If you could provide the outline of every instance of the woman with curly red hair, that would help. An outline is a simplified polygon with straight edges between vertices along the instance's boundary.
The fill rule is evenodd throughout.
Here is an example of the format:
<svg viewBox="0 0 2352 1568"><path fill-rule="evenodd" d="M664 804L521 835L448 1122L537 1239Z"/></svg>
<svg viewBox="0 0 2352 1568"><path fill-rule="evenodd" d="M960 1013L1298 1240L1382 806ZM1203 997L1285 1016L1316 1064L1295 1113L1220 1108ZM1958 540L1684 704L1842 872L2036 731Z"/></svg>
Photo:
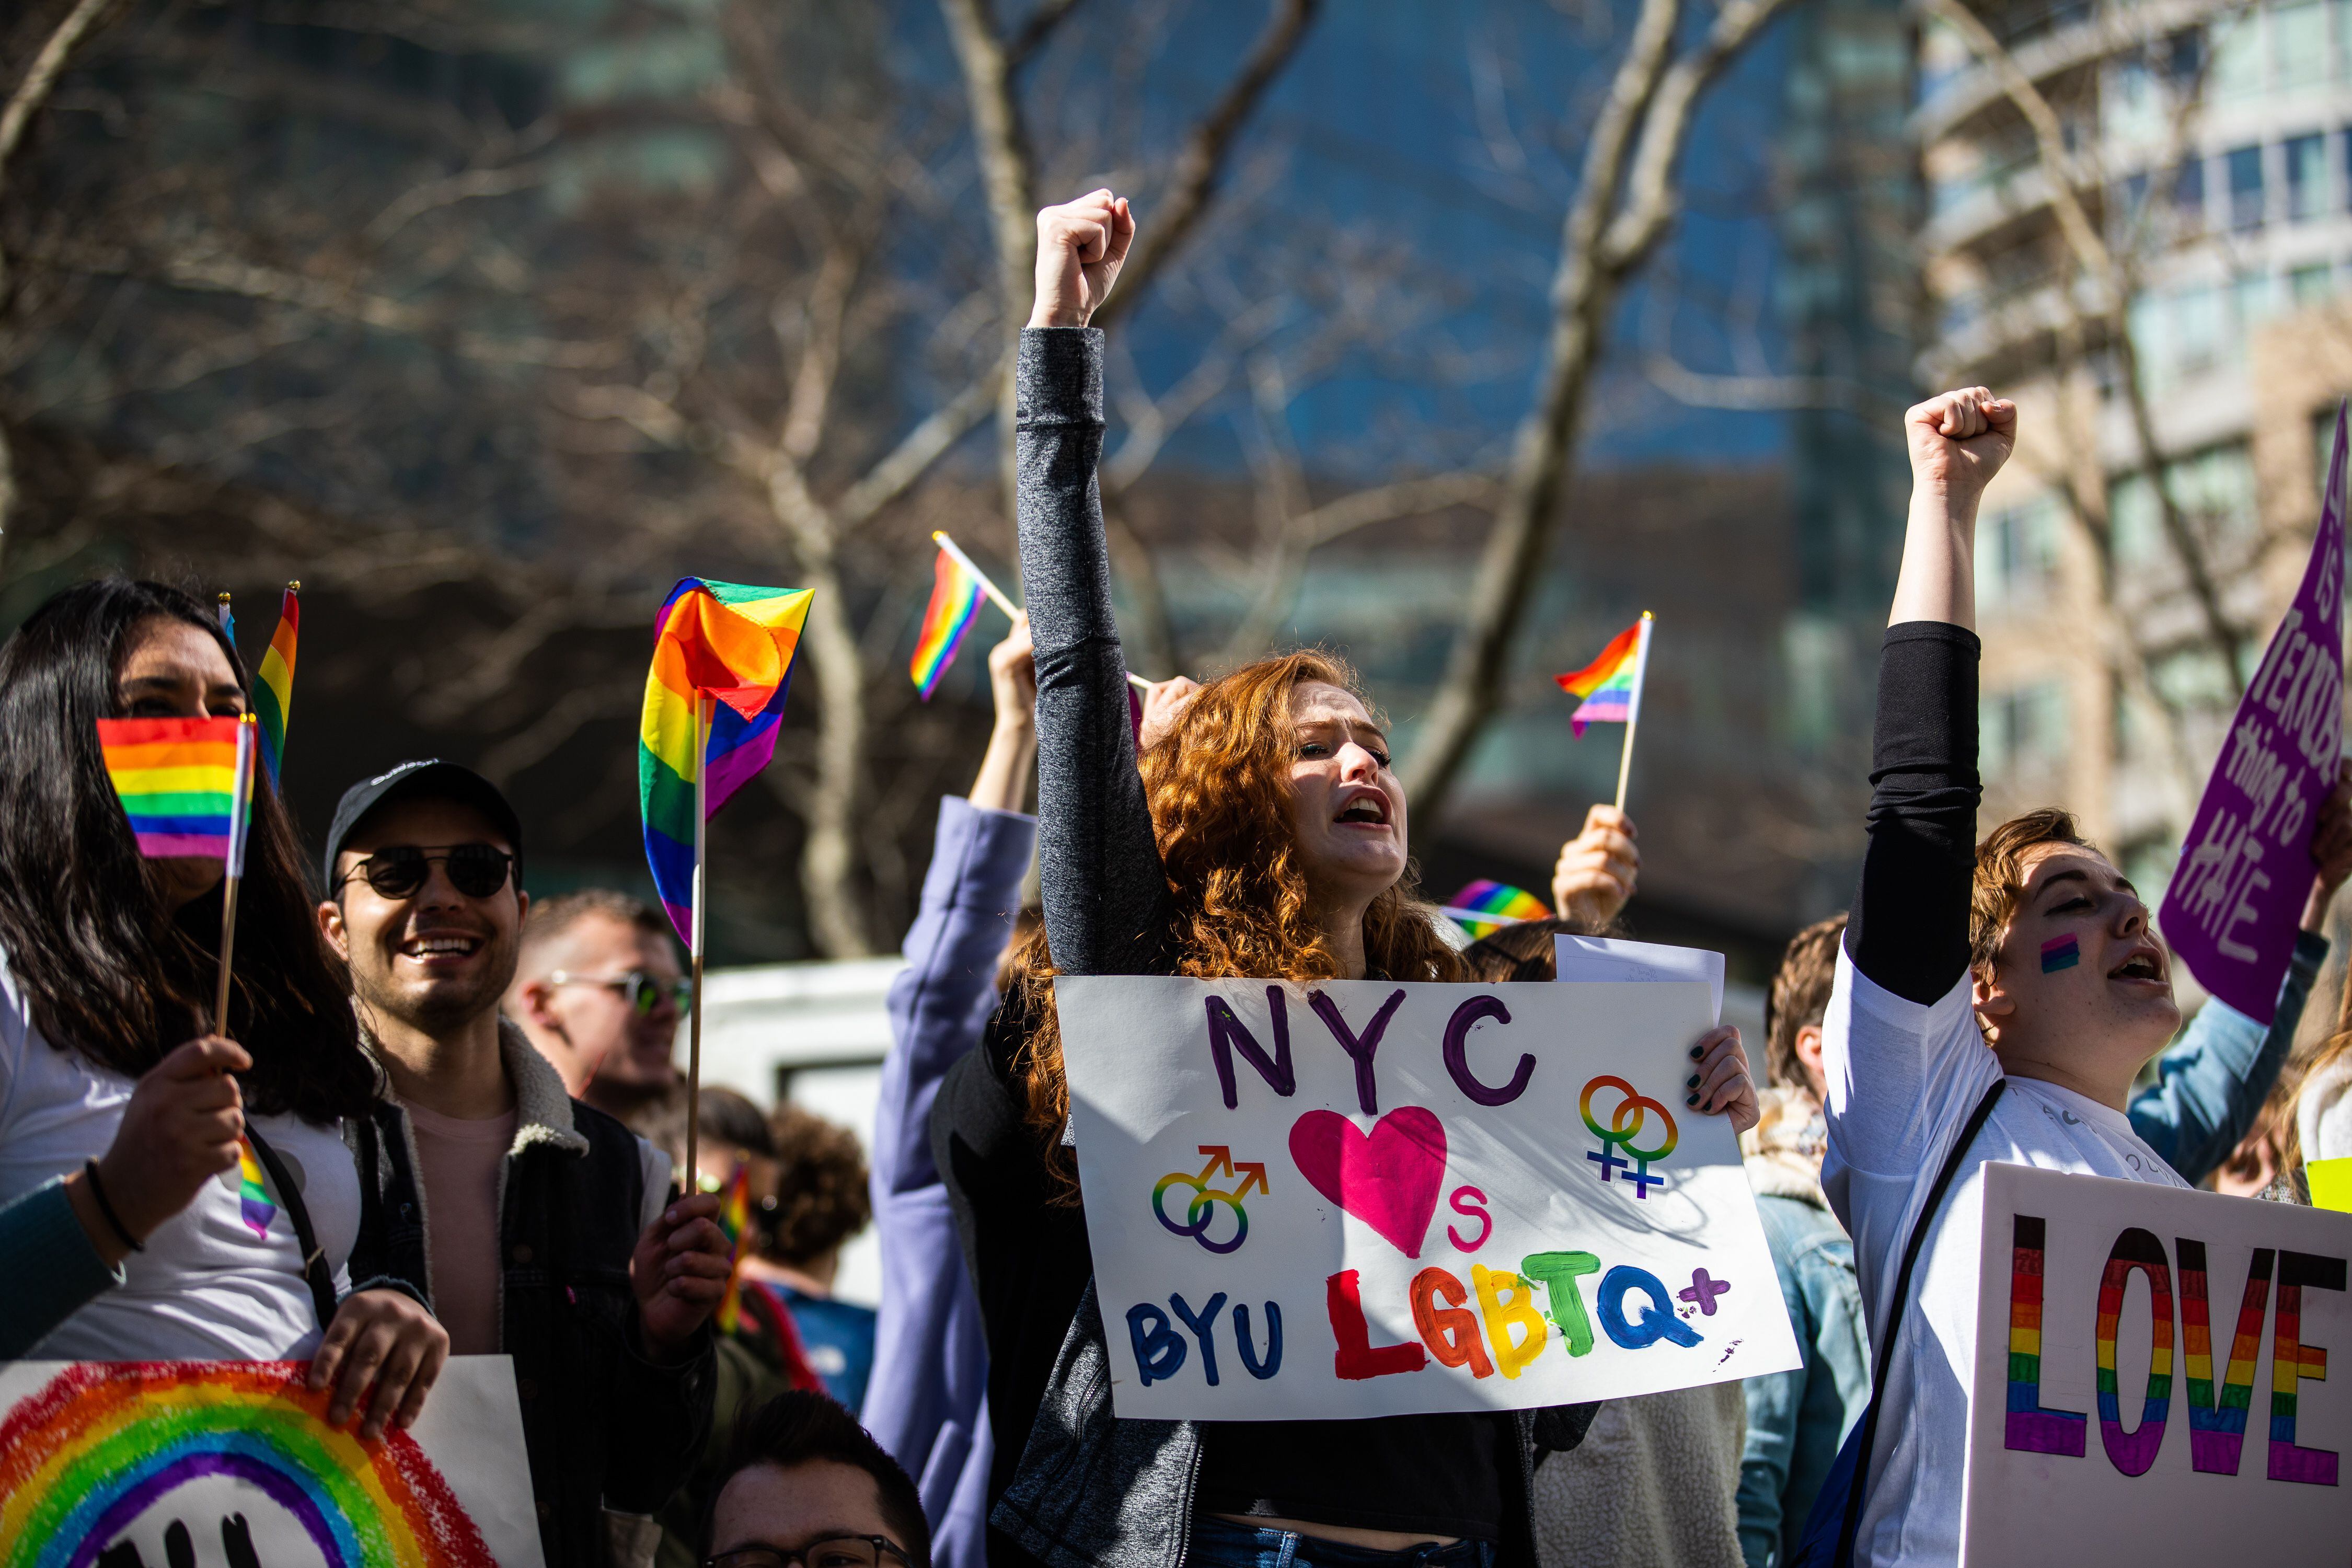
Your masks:
<svg viewBox="0 0 2352 1568"><path fill-rule="evenodd" d="M1085 326L1109 289L1136 230L1127 202L1103 191L1040 214L1036 308L1020 343L1017 390L1021 544L1035 655L1044 933L1016 953L1011 988L979 1049L950 1071L933 1110L932 1136L981 1300L991 1357L991 1563L1142 1565L1534 1564L1528 1502L1536 1458L1579 1442L1594 1407L1304 1422L1210 1423L1118 1420L1075 1172L1050 977L1058 973L1452 981L1468 978L1410 881L1405 793L1391 768L1385 731L1344 662L1314 651L1256 661L1200 689L1136 760L1095 475L1103 437L1101 334ZM1700 1041L1689 1103L1753 1121L1755 1099L1735 1031L1721 1029Z"/></svg>

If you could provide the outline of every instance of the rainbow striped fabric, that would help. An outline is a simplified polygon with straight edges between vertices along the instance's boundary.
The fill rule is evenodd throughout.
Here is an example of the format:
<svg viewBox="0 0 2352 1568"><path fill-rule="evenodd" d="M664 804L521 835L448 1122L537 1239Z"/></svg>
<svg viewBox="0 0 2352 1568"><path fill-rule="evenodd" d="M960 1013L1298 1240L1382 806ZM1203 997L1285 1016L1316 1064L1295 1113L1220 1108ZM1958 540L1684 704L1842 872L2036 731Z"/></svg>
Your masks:
<svg viewBox="0 0 2352 1568"><path fill-rule="evenodd" d="M250 768L249 742L239 737L250 719L227 718L108 719L96 721L105 764L142 855L149 858L214 857L228 861L231 875L240 874L243 847L238 808L240 767Z"/></svg>
<svg viewBox="0 0 2352 1568"><path fill-rule="evenodd" d="M955 658L977 617L983 593L978 578L948 550L937 552L934 584L910 665L910 675L921 700L927 702Z"/></svg>
<svg viewBox="0 0 2352 1568"><path fill-rule="evenodd" d="M739 1160L724 1190L725 1194L717 1222L731 1242L730 1270L724 1294L714 1314L714 1326L719 1333L734 1333L740 1320L740 1305L741 1264L751 1245L749 1162Z"/></svg>
<svg viewBox="0 0 2352 1568"><path fill-rule="evenodd" d="M252 702L261 725L262 761L273 788L278 783L289 718L299 628L299 583L289 583L282 596L280 618L259 667Z"/></svg>
<svg viewBox="0 0 2352 1568"><path fill-rule="evenodd" d="M1553 911L1542 900L1524 889L1482 878L1466 884L1449 902L1448 908L1459 911L1474 911L1496 917L1491 921L1472 921L1456 912L1454 918L1475 938L1482 938L1507 924L1549 918Z"/></svg>
<svg viewBox="0 0 2352 1568"><path fill-rule="evenodd" d="M741 585L688 577L677 584L661 606L641 718L639 758L641 814L646 853L657 891L681 937L691 942L695 779L698 764L708 763L704 815L712 816L773 755L793 661L813 596L811 591ZM694 756L698 698L713 699L712 719L703 758Z"/></svg>
<svg viewBox="0 0 2352 1568"><path fill-rule="evenodd" d="M1636 707L1649 618L1645 617L1613 638L1593 662L1578 671L1555 677L1558 686L1582 700L1571 717L1571 732L1580 737L1591 722L1627 722Z"/></svg>
<svg viewBox="0 0 2352 1568"><path fill-rule="evenodd" d="M268 1193L265 1175L248 1139L241 1136L238 1141L240 1211L243 1223L260 1238L267 1239L270 1223L277 1211Z"/></svg>

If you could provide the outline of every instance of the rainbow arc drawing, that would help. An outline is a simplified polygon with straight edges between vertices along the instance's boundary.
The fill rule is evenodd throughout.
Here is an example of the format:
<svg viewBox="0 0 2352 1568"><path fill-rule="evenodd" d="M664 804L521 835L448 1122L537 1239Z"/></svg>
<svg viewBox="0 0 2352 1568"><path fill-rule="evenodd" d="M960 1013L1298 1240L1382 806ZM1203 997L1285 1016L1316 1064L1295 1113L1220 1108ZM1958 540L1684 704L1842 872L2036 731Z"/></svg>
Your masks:
<svg viewBox="0 0 2352 1568"><path fill-rule="evenodd" d="M320 1560L333 1568L496 1568L493 1553L436 1466L407 1433L395 1429L373 1445L325 1424L329 1391L311 1394L304 1384L305 1363L91 1363L69 1366L0 1421L0 1568L89 1568L123 1531L178 1489L208 1477L231 1477L266 1494L298 1522Z"/></svg>

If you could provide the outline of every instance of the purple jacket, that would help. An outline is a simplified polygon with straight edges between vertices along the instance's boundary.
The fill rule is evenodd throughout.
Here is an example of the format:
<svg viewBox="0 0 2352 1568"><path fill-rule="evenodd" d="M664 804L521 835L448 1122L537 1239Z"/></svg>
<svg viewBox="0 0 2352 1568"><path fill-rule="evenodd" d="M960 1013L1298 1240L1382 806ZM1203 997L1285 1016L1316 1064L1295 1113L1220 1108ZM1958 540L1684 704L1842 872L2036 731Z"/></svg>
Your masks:
<svg viewBox="0 0 2352 1568"><path fill-rule="evenodd" d="M976 807L961 797L944 797L917 918L903 944L908 963L887 993L894 1047L883 1067L870 1188L882 1253L882 1286L873 1373L860 1416L873 1436L915 1477L934 1534L932 1561L941 1568L984 1568L986 1493L992 1447L985 1407L987 1358L979 1310L927 1130L933 1101L947 1068L973 1047L998 1000L993 983L1036 840L1036 818Z"/></svg>

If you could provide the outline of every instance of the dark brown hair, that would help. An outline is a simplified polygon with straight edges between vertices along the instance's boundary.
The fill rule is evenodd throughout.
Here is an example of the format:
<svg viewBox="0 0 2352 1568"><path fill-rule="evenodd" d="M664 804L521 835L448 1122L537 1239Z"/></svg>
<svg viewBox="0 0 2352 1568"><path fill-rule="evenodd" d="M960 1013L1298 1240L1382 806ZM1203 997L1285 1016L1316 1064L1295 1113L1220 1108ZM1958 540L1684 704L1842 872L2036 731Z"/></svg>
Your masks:
<svg viewBox="0 0 2352 1568"><path fill-rule="evenodd" d="M1467 979L1489 983L1557 979L1555 935L1595 935L1583 922L1553 917L1507 924L1465 948L1459 955Z"/></svg>
<svg viewBox="0 0 2352 1568"><path fill-rule="evenodd" d="M778 1106L768 1120L773 1152L780 1166L772 1217L763 1217L761 1242L762 1255L787 1266L801 1267L831 1252L866 1226L872 1213L866 1161L855 1132L789 1102Z"/></svg>
<svg viewBox="0 0 2352 1568"><path fill-rule="evenodd" d="M856 1416L823 1393L794 1389L746 1410L737 1423L711 1495L702 1527L705 1554L719 1548L711 1535L719 1497L734 1476L762 1464L786 1469L812 1462L835 1462L866 1471L875 1482L880 1515L894 1542L905 1551L913 1568L929 1568L931 1537L917 1488L903 1468L861 1426Z"/></svg>
<svg viewBox="0 0 2352 1568"><path fill-rule="evenodd" d="M2095 848L2081 834L2072 814L2055 807L2039 807L2000 824L1977 847L1971 897L1970 962L1972 969L1988 970L2023 894L2028 852L2047 844Z"/></svg>

